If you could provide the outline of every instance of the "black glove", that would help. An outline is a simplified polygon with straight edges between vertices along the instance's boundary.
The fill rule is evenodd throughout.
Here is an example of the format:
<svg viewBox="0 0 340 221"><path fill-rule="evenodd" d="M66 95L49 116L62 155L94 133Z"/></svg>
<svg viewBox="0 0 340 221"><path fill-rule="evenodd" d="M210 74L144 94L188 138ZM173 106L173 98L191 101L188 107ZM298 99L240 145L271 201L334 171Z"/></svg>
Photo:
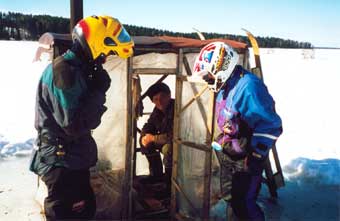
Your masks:
<svg viewBox="0 0 340 221"><path fill-rule="evenodd" d="M98 91L104 93L108 90L110 86L111 80L106 70L104 69L103 68L101 63L95 62L90 62L85 68L86 79L89 91Z"/></svg>
<svg viewBox="0 0 340 221"><path fill-rule="evenodd" d="M215 79L208 76L210 75L208 74L205 75L201 78L209 84L212 85L215 83Z"/></svg>
<svg viewBox="0 0 340 221"><path fill-rule="evenodd" d="M104 93L109 89L111 82L111 80L106 70L102 69L99 69L93 73L92 79L91 86L92 89L100 91Z"/></svg>

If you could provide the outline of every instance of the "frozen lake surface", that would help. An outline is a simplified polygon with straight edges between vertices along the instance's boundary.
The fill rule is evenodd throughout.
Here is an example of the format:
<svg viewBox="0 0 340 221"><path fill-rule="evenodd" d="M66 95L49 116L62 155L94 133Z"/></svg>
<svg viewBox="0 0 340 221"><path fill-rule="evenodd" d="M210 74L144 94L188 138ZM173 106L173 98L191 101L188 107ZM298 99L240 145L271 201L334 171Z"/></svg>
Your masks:
<svg viewBox="0 0 340 221"><path fill-rule="evenodd" d="M340 50L322 49L313 50L293 49L261 49L261 56L265 82L276 102L276 108L283 121L284 132L277 142L277 147L286 178L286 187L279 189L279 200L274 204L270 199L266 188L262 189L259 201L266 212L268 220L331 220L338 221L340 217L340 179L339 175L340 167L340 149L337 137L339 132L340 118L340 105L338 97L340 93ZM39 208L33 200L36 188L36 177L28 171L29 155L35 133L33 126L34 122L34 107L36 86L41 74L47 63L46 61L32 63L38 43L33 42L0 41L1 52L0 57L2 70L0 74L0 99L1 103L0 128L0 220L39 220ZM219 204L213 209L212 213L222 214L225 205Z"/></svg>

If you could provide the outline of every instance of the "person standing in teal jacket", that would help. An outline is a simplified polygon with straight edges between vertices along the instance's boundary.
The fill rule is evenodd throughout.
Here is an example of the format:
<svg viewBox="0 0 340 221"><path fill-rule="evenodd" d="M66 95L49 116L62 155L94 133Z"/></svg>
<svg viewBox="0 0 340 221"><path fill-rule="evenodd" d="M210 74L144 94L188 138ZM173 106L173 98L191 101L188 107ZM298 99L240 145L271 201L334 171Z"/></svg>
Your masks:
<svg viewBox="0 0 340 221"><path fill-rule="evenodd" d="M264 84L262 80L252 73L244 69L238 64L239 56L235 50L228 45L222 42L214 42L205 46L200 52L194 64L194 75L201 77L205 80L213 91L217 93L216 102L216 116L218 127L221 133L216 137L211 146L215 149L221 165L221 190L224 198L231 206L236 217L242 220L260 221L265 220L264 214L260 207L256 204L257 195L261 185L264 162L268 155L270 149L275 143L282 132L282 124L281 119L275 110L275 103L267 88Z"/></svg>
<svg viewBox="0 0 340 221"><path fill-rule="evenodd" d="M110 86L111 81L109 76L102 66L107 56L112 55L117 55L122 58L127 58L133 54L133 41L120 22L116 19L109 16L90 16L79 21L72 31L73 45L65 54L55 58L52 62L44 71L38 85L36 100L35 127L38 133L36 141L37 148L33 150L30 170L39 175L48 188L48 194L44 202L45 215L48 221L56 220L91 219L95 216L96 206L95 197L90 184L90 175L89 168L95 165L97 161L97 146L91 131L100 125L102 114L108 109L104 106L105 100L105 95Z"/></svg>

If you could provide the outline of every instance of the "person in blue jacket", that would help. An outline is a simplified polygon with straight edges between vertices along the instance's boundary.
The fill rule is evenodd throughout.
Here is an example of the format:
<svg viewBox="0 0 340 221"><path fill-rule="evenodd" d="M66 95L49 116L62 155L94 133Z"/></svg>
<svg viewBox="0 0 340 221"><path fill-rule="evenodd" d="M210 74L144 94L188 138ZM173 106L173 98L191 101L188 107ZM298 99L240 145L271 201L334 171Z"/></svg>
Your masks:
<svg viewBox="0 0 340 221"><path fill-rule="evenodd" d="M72 31L73 43L71 49L64 54L55 58L52 62L44 71L38 85L36 98L35 127L38 133L36 141L37 148L33 150L30 170L39 175L48 188L48 194L43 204L47 221L56 220L92 219L95 215L96 209L95 197L90 184L90 175L89 168L95 165L97 161L97 146L91 131L100 125L102 114L108 109L104 106L105 100L105 95L110 86L111 81L109 76L102 66L107 56L115 54L123 58L131 56L133 52L133 42L124 28L118 20L109 16L90 16L79 21Z"/></svg>
<svg viewBox="0 0 340 221"><path fill-rule="evenodd" d="M264 162L268 155L270 149L275 143L282 132L282 122L275 110L275 103L263 81L254 74L246 70L238 64L239 56L233 48L222 42L214 42L207 45L201 50L194 63L194 75L204 79L208 84L210 89L217 93L216 100L216 119L220 132L211 145L216 151L218 157L221 164L221 187L224 198L230 204L235 216L240 219L251 220L266 220L263 212L256 202L257 197L261 184L264 167Z"/></svg>

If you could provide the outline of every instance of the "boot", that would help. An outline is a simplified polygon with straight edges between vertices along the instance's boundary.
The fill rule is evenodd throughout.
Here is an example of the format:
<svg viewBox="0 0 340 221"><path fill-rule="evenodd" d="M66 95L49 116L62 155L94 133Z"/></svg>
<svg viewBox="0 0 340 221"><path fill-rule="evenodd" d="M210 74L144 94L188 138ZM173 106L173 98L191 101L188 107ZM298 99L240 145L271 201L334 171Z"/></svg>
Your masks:
<svg viewBox="0 0 340 221"><path fill-rule="evenodd" d="M172 167L168 167L170 168L165 168L165 174L164 179L166 186L166 190L165 188L166 194L166 195L170 197L171 195L171 183L172 171Z"/></svg>
<svg viewBox="0 0 340 221"><path fill-rule="evenodd" d="M152 183L161 182L163 177L163 167L160 155L159 153L154 153L146 156L148 160L149 164L150 178L150 182Z"/></svg>
<svg viewBox="0 0 340 221"><path fill-rule="evenodd" d="M227 204L226 212L227 218L228 221L236 221L237 219L234 214L231 205L230 207L230 202L226 202Z"/></svg>

